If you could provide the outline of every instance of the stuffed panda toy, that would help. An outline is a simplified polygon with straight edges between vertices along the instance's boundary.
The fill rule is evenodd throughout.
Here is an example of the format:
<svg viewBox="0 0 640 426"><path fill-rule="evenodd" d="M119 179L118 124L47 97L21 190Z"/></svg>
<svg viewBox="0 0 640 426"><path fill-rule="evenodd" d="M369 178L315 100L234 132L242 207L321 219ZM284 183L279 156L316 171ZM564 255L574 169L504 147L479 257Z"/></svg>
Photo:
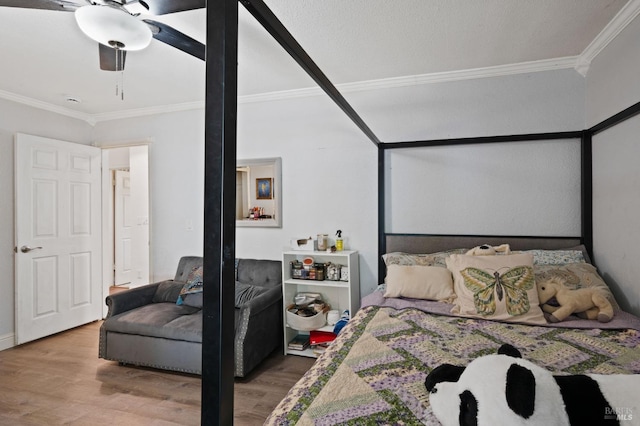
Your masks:
<svg viewBox="0 0 640 426"><path fill-rule="evenodd" d="M523 359L519 351L511 345L503 345L496 354L476 358L466 367L444 364L437 367L427 376L425 383L433 413L444 426L456 425L493 426L538 425L542 426L563 425L640 425L640 375L575 375L555 376L545 369Z"/></svg>

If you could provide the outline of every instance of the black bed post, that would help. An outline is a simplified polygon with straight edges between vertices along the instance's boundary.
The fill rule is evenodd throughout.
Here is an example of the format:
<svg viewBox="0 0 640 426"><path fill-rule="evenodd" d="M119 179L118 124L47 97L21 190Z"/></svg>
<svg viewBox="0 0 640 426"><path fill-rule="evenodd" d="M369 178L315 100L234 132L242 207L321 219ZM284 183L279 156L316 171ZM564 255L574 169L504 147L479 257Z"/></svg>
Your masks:
<svg viewBox="0 0 640 426"><path fill-rule="evenodd" d="M581 234L583 243L592 257L593 255L593 225L592 182L592 132L588 130L582 131L581 144Z"/></svg>
<svg viewBox="0 0 640 426"><path fill-rule="evenodd" d="M385 150L382 143L378 145L378 283L382 283L386 273L384 262L382 260L382 255L386 252L385 217Z"/></svg>
<svg viewBox="0 0 640 426"><path fill-rule="evenodd" d="M203 307L201 425L233 425L234 387L234 269L235 247L235 186L236 150L238 9L237 0L207 1L205 132L204 209L204 279L207 290L204 294Z"/></svg>

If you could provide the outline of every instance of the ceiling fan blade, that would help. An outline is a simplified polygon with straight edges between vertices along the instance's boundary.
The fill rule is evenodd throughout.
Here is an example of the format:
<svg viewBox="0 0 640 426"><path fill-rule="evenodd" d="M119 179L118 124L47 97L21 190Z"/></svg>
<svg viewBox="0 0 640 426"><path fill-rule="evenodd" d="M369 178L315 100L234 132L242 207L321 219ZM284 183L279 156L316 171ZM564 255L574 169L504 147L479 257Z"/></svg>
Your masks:
<svg viewBox="0 0 640 426"><path fill-rule="evenodd" d="M52 10L73 12L78 8L87 4L84 0L77 2L62 0L0 0L0 6L30 9Z"/></svg>
<svg viewBox="0 0 640 426"><path fill-rule="evenodd" d="M108 46L98 43L99 49L100 69L107 71L122 71L124 70L126 55L126 51L112 48Z"/></svg>
<svg viewBox="0 0 640 426"><path fill-rule="evenodd" d="M146 19L142 20L149 25L151 29L154 38L180 50L204 61L205 59L205 45L181 32L165 24L155 21Z"/></svg>
<svg viewBox="0 0 640 426"><path fill-rule="evenodd" d="M205 8L206 6L206 0L183 0L179 1L173 0L140 0L140 2L147 5L150 13L154 15L161 15L171 13L191 10Z"/></svg>

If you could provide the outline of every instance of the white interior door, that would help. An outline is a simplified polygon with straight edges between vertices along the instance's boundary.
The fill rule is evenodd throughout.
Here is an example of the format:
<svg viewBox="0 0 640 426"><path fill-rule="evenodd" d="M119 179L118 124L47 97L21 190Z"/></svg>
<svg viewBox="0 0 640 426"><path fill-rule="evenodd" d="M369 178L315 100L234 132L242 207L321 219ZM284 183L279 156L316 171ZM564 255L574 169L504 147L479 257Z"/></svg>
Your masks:
<svg viewBox="0 0 640 426"><path fill-rule="evenodd" d="M15 272L16 345L100 319L102 314L101 263L101 157L99 148L17 133L15 141Z"/></svg>
<svg viewBox="0 0 640 426"><path fill-rule="evenodd" d="M115 184L114 191L114 285L122 285L131 283L133 271L132 268L132 230L134 223L133 212L131 206L131 183L129 171L115 170L114 175Z"/></svg>

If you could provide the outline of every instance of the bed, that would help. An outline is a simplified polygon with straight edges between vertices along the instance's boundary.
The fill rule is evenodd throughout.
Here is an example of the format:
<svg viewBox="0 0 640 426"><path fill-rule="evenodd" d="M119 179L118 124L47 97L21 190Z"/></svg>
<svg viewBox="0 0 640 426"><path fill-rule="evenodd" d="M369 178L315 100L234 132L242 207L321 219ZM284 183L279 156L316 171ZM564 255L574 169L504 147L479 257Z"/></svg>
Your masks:
<svg viewBox="0 0 640 426"><path fill-rule="evenodd" d="M601 374L640 373L640 319L619 309L611 293L607 295L615 309L614 319L606 323L571 316L566 320L555 324L547 323L548 315L541 324L538 317L531 321L520 321L518 314L507 320L493 318L489 315L467 315L466 311L455 314L451 312L459 295L452 300L440 301L403 297L411 292L391 274L394 265L446 269L448 265L467 258L464 254L469 248L486 243L493 245L508 243L517 256L530 256L536 282L554 276L563 276L566 284L574 288L597 286L604 292L608 290L578 238L531 238L388 235L386 239L387 253L383 258L387 268L387 282L379 286L377 290L363 298L361 308L348 323L328 350L320 356L312 367L289 392L266 420L266 425L405 424L440 424L431 411L424 381L428 373L442 363L465 365L479 356L494 353L505 342L521 350L525 358L558 374L596 373ZM455 271L452 275L454 290L456 276ZM412 281L410 276L403 283Z"/></svg>

